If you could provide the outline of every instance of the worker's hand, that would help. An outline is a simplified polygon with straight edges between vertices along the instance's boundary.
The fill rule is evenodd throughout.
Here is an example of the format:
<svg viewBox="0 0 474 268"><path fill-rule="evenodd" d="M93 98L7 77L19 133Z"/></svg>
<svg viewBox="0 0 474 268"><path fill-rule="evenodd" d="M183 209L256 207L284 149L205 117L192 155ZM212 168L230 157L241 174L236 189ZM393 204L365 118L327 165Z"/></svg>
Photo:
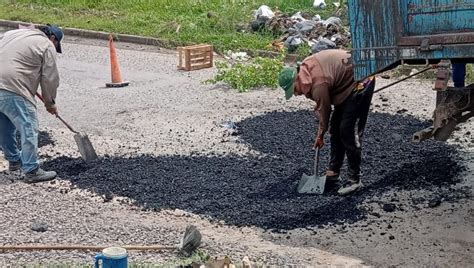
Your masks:
<svg viewBox="0 0 474 268"><path fill-rule="evenodd" d="M53 105L49 107L46 107L46 109L50 114L54 115L58 115L58 110L56 105Z"/></svg>
<svg viewBox="0 0 474 268"><path fill-rule="evenodd" d="M318 148L320 149L321 148L324 146L324 136L320 134L318 134L316 138L316 140L314 146L315 149Z"/></svg>

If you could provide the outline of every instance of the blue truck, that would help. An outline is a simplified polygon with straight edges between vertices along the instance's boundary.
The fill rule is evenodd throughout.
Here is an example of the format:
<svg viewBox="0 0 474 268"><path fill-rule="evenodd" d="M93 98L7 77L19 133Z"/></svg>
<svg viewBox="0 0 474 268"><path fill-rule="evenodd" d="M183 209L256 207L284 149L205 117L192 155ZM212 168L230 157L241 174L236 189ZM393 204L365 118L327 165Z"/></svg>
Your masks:
<svg viewBox="0 0 474 268"><path fill-rule="evenodd" d="M448 87L448 81L450 77L450 64L461 64L474 62L474 0L348 0L348 8L352 40L352 57L356 81L367 77L396 67L401 64L425 64L429 66L436 63L437 74L434 88L437 92L437 105L433 117L433 126L414 134L413 141L418 142L433 137L438 140L446 140L454 130L457 124L464 122L474 116L474 85L460 88Z"/></svg>

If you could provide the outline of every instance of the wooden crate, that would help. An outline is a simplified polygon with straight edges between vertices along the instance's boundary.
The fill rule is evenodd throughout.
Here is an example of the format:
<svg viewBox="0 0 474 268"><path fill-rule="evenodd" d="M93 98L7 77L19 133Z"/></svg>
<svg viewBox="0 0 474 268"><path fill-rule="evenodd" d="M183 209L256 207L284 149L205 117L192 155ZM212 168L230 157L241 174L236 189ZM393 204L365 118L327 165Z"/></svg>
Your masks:
<svg viewBox="0 0 474 268"><path fill-rule="evenodd" d="M213 66L213 45L202 44L201 45L197 45L182 47L178 47L179 61L178 69L188 71L197 70L205 68L209 68Z"/></svg>

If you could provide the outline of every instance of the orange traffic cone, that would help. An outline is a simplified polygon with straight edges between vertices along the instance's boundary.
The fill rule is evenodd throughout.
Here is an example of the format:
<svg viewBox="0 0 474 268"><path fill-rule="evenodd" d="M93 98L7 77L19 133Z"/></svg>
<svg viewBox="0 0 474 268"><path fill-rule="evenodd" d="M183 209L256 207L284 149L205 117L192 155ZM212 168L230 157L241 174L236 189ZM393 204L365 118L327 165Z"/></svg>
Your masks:
<svg viewBox="0 0 474 268"><path fill-rule="evenodd" d="M129 82L123 81L122 79L120 70L117 56L114 44L112 35L110 35L109 38L110 57L111 65L111 76L112 82L110 83L106 83L106 87L124 87L129 85Z"/></svg>

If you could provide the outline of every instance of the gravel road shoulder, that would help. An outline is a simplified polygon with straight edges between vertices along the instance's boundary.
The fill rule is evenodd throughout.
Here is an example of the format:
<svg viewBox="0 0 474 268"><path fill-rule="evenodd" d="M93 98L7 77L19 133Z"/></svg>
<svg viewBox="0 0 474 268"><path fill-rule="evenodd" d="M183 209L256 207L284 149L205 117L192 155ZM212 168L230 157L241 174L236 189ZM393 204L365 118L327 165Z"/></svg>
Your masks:
<svg viewBox="0 0 474 268"><path fill-rule="evenodd" d="M373 147L374 155L366 155L367 190L353 197L356 203L330 196L322 197L319 207L315 198L290 196L285 183L294 183L294 177L311 166L311 145L314 126L311 116L312 103L299 97L285 103L281 92L265 89L239 94L221 85L205 85L200 82L213 76L214 69L188 73L175 71L177 60L174 53L161 51L148 47L118 44L123 75L132 81L131 87L119 90L102 88L108 78L107 51L104 42L70 38L64 45L65 54L58 58L62 82L59 95L60 111L78 128L89 134L102 161L90 167L80 164L72 135L66 129L40 109L40 122L43 140L40 155L45 166L57 168L61 178L52 183L29 185L21 183L14 174L0 173L0 239L3 244L39 243L46 244L174 244L178 242L187 224L194 224L202 231L204 239L203 251L214 257L228 256L237 261L247 255L255 263L309 265L361 264L379 266L401 266L470 267L474 262L471 252L474 244L472 183L474 171L473 121L463 124L448 144L428 142L426 146L413 147L407 139L409 130L426 124L434 105L430 81L410 80L374 97L371 118L373 127L367 130L367 147L392 141L394 149ZM61 252L13 253L0 253L0 265L11 265L56 263L60 259L72 264L91 263L94 253ZM172 263L178 260L174 253L151 253L131 252L130 260L139 263ZM418 168L440 174L454 174L444 184L434 173L435 183L425 184ZM175 188L163 189L167 181L156 174L182 175L183 184L168 183ZM276 131L292 127L299 141L280 142L283 135ZM272 206L272 200L284 210L283 204L302 210L294 210L294 215L277 213L278 206ZM374 172L381 164L378 155L386 155L387 171L378 176ZM234 132L220 125L230 119L240 127ZM46 232L35 232L31 228L34 223L45 223L47 228ZM415 174L413 184L398 180L404 174ZM311 215L305 204L314 205L317 212L322 213L327 205L326 214ZM337 216L338 224L321 221L327 215ZM242 177L242 184L237 180L226 180L224 176ZM262 135L249 135L259 127L263 130ZM379 79L378 87L392 81ZM127 175L122 182L109 179ZM0 171L6 168L6 161L0 161ZM355 215L352 221L343 220L346 215ZM284 192L284 198L276 198L280 189ZM100 165L109 165L116 170L107 170ZM389 180L391 175L398 185L392 185ZM450 168L438 168L446 161ZM302 150L288 151L291 145ZM284 120L285 127L280 126L277 120ZM244 220L253 223L245 226Z"/></svg>

